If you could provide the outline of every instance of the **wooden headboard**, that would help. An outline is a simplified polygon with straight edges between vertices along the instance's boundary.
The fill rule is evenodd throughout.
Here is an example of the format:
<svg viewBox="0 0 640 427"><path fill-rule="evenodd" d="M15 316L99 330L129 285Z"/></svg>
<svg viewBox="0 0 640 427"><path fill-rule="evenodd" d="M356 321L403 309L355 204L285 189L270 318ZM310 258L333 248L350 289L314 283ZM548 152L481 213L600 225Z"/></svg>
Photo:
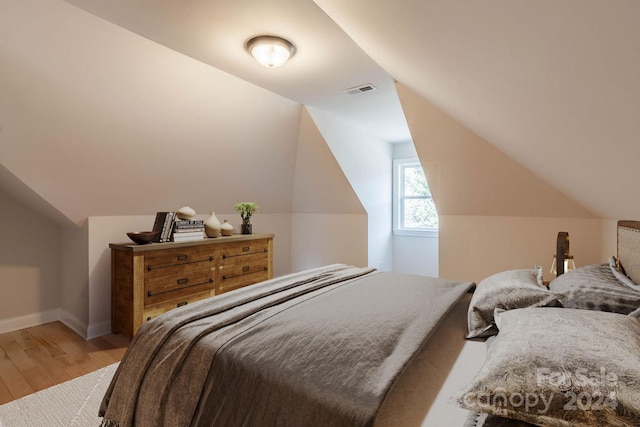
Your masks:
<svg viewBox="0 0 640 427"><path fill-rule="evenodd" d="M617 232L617 257L627 276L632 279L635 283L640 283L640 221L618 221Z"/></svg>

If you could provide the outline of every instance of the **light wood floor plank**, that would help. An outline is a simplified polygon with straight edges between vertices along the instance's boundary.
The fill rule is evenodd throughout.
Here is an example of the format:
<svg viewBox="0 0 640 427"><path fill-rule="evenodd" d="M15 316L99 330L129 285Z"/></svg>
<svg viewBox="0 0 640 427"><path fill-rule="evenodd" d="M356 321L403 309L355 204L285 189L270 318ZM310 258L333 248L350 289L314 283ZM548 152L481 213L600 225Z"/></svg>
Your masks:
<svg viewBox="0 0 640 427"><path fill-rule="evenodd" d="M11 394L9 389L5 384L2 378L0 376L0 402L13 400L13 396Z"/></svg>
<svg viewBox="0 0 640 427"><path fill-rule="evenodd" d="M32 389L20 372L9 359L0 360L0 379L7 390L9 394L4 394L0 400L0 403L5 403L4 399L8 399L5 401L10 401L22 396L32 393Z"/></svg>
<svg viewBox="0 0 640 427"><path fill-rule="evenodd" d="M0 405L43 389L78 377L120 361L130 341L124 336L110 334L87 341L59 321L7 333L0 334Z"/></svg>

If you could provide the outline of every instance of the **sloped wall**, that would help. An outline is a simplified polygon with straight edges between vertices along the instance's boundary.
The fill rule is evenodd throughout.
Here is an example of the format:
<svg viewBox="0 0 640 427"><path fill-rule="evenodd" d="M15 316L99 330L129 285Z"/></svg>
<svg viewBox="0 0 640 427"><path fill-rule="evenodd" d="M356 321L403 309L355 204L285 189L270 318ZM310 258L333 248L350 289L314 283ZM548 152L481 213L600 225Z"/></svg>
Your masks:
<svg viewBox="0 0 640 427"><path fill-rule="evenodd" d="M293 211L297 213L343 213L364 214L365 210L344 173L315 123L307 108L303 107L299 128L299 139L296 156L295 174L293 184Z"/></svg>
<svg viewBox="0 0 640 427"><path fill-rule="evenodd" d="M398 82L397 89L419 157L427 172L427 176L440 216L439 244L440 276L457 279L477 281L498 271L514 268L529 268L535 264L543 265L547 276L555 249L557 231L568 231L571 238L571 249L578 265L582 265L606 261L602 256L603 251L614 253L615 248L603 249L610 246L610 237L603 234L603 222L589 211L504 154L404 85Z"/></svg>
<svg viewBox="0 0 640 427"><path fill-rule="evenodd" d="M392 152L391 143L374 137L344 121L338 116L310 108L309 111L317 128L320 132L333 157L338 163L354 192L367 214L368 260L366 265L388 271L392 270L391 223L391 184Z"/></svg>
<svg viewBox="0 0 640 427"><path fill-rule="evenodd" d="M266 213L290 212L300 105L185 56L107 22L62 1L34 1L7 0L2 3L0 16L0 163L77 225L95 215L144 215L189 204L198 211L231 210L235 202L255 199Z"/></svg>
<svg viewBox="0 0 640 427"><path fill-rule="evenodd" d="M367 215L353 189L306 108L303 108L299 130L299 142L296 154L295 176L293 186L293 206L291 260L292 272L333 263L344 263L359 266L367 266Z"/></svg>
<svg viewBox="0 0 640 427"><path fill-rule="evenodd" d="M479 215L595 218L592 213L519 164L422 97L398 82L396 86L410 128L419 157L429 175L429 185L436 189L433 194L439 213L443 215ZM437 181L432 178L434 171L428 167L431 163L437 165Z"/></svg>

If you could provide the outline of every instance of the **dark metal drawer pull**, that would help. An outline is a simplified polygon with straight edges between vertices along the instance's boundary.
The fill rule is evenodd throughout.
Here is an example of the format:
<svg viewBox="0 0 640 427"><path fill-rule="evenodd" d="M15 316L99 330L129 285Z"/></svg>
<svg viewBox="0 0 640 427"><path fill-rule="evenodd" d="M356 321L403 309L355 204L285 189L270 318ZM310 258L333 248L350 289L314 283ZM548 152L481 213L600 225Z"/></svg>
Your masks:
<svg viewBox="0 0 640 427"><path fill-rule="evenodd" d="M182 255L177 255L177 261L183 261L188 259L188 255L184 254L180 254Z"/></svg>
<svg viewBox="0 0 640 427"><path fill-rule="evenodd" d="M243 247L242 250L244 252L248 252L250 249L250 247Z"/></svg>
<svg viewBox="0 0 640 427"><path fill-rule="evenodd" d="M243 266L242 270L244 274L245 273L247 272L251 269L250 268L249 266Z"/></svg>
<svg viewBox="0 0 640 427"><path fill-rule="evenodd" d="M184 284L188 282L188 278L182 278L177 280L177 284L180 285Z"/></svg>
<svg viewBox="0 0 640 427"><path fill-rule="evenodd" d="M176 307L180 307L188 304L188 302L186 301L184 302L178 303Z"/></svg>

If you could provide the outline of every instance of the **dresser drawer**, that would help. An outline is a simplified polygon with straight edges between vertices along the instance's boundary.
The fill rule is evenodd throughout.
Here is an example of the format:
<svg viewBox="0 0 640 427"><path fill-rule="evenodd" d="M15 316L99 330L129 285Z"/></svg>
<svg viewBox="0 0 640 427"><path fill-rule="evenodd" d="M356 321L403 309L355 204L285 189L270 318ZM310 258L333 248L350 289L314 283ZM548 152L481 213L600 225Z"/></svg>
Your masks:
<svg viewBox="0 0 640 427"><path fill-rule="evenodd" d="M167 294L172 294L176 291L181 290L189 292L197 292L198 289L214 289L215 268L206 268L198 270L186 271L174 275L153 277L149 278L145 277L145 284L144 288L145 300L145 305L152 304L163 301L167 299Z"/></svg>
<svg viewBox="0 0 640 427"><path fill-rule="evenodd" d="M186 296L169 298L163 302L149 305L144 307L143 316L145 322L153 318L178 307L184 306L209 297L214 296L214 291L208 291L192 293Z"/></svg>
<svg viewBox="0 0 640 427"><path fill-rule="evenodd" d="M145 276L161 275L172 274L166 269L175 269L176 267L189 268L199 268L200 265L208 263L214 264L214 249L207 247L188 247L184 248L175 248L164 251L156 251L145 254L144 262L146 271Z"/></svg>
<svg viewBox="0 0 640 427"><path fill-rule="evenodd" d="M266 260L258 260L241 264L221 266L218 280L216 283L216 294L227 292L238 288L269 279L269 270Z"/></svg>
<svg viewBox="0 0 640 427"><path fill-rule="evenodd" d="M146 266L145 279L146 282L155 280L164 277L184 275L191 271L198 270L207 270L211 269L215 270L215 262L212 255L210 259L194 261L189 263L182 264L166 265L167 266L149 269L148 265Z"/></svg>
<svg viewBox="0 0 640 427"><path fill-rule="evenodd" d="M266 238L265 239L257 240L230 244L223 248L221 248L218 254L219 262L220 266L243 263L249 260L262 259L267 260L269 248L269 242Z"/></svg>

